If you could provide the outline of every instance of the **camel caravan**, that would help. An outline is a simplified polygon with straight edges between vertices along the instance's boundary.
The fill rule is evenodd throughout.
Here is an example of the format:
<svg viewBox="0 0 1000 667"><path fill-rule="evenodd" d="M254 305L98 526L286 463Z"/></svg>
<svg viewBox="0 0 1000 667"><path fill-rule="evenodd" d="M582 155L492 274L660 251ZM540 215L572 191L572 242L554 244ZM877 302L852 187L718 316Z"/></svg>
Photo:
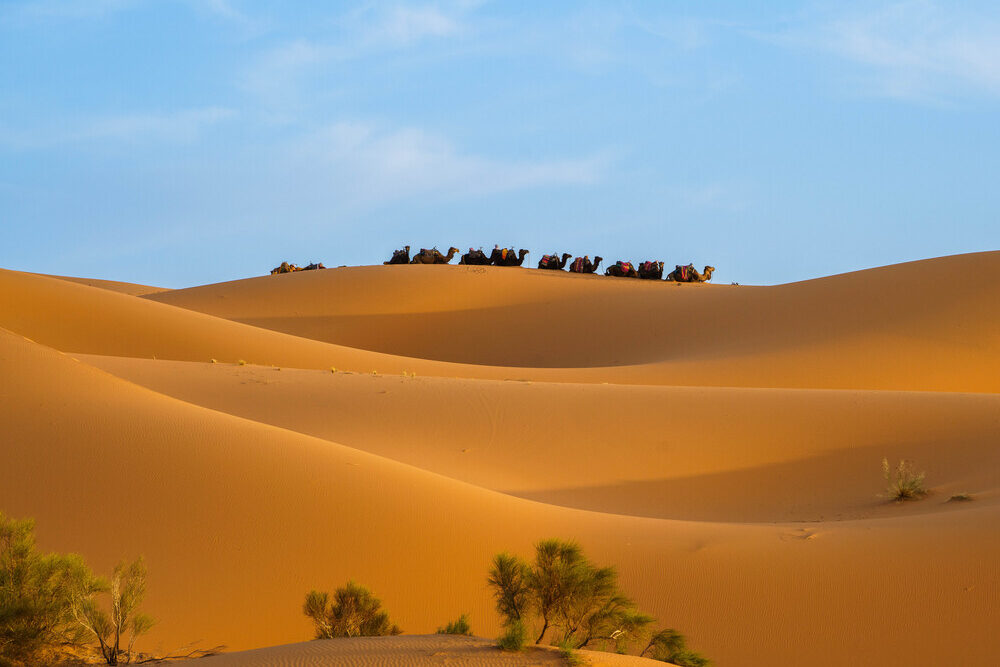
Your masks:
<svg viewBox="0 0 1000 667"><path fill-rule="evenodd" d="M715 267L706 266L703 272L699 272L693 264L679 265L664 276L664 261L646 261L637 264L620 260L605 269L606 276L686 283L705 282L711 280ZM461 255L458 264L465 265L522 266L529 251L525 249L502 248L495 246L489 256L481 249L470 248L468 252ZM592 262L589 256L577 257L570 262L571 253L544 255L538 262L538 269L562 271L568 266L569 273L594 274L603 258L597 255ZM409 245L393 252L392 257L383 265L410 264L449 264L460 250L452 246L445 255L436 248L422 249L411 257Z"/></svg>
<svg viewBox="0 0 1000 667"><path fill-rule="evenodd" d="M270 275L273 275L308 270L327 269L322 263L311 263L304 267L300 267L292 263L287 262L283 262L278 266L270 271Z"/></svg>
<svg viewBox="0 0 1000 667"><path fill-rule="evenodd" d="M676 265L675 269L664 275L664 261L646 261L636 264L628 261L620 260L606 268L604 276L686 283L699 283L711 280L715 267L706 266L703 272L697 271L693 264ZM529 253L527 249L501 248L496 245L488 256L482 249L470 248L468 252L461 255L457 264L466 265L521 267ZM581 274L595 274L603 259L596 255L592 261L589 256L576 257L571 261L572 253L545 254L539 261L537 267L542 270L565 271ZM393 252L391 258L383 265L414 264L449 264L460 251L455 247L450 247L445 255L436 248L422 249L411 257L409 245ZM285 261L270 271L271 275L327 268L321 263L311 263L303 268Z"/></svg>

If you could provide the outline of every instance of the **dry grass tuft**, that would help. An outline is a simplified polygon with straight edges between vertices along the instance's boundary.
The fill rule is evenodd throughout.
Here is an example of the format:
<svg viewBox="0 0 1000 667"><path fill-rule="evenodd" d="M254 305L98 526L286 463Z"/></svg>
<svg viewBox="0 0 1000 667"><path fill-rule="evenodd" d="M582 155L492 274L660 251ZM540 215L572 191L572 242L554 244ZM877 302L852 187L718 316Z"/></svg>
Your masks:
<svg viewBox="0 0 1000 667"><path fill-rule="evenodd" d="M918 473L914 472L911 462L901 459L895 470L891 470L887 459L883 458L882 464L883 474L887 487L887 494L888 498L895 501L914 500L921 498L927 494L927 490L923 484L925 476L924 472Z"/></svg>

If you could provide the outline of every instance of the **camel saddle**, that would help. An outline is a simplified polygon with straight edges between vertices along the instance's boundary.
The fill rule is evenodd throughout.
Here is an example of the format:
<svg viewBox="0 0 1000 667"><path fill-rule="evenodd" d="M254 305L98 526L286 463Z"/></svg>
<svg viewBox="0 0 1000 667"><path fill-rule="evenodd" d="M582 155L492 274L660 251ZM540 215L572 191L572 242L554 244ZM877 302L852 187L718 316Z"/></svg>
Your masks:
<svg viewBox="0 0 1000 667"><path fill-rule="evenodd" d="M676 266L678 282L688 282L691 278L691 267L686 265L684 266L678 265L674 265Z"/></svg>
<svg viewBox="0 0 1000 667"><path fill-rule="evenodd" d="M658 268L653 261L644 261L640 266L640 270L644 272L652 272Z"/></svg>
<svg viewBox="0 0 1000 667"><path fill-rule="evenodd" d="M549 255L547 254L542 256L541 263L542 266L547 267L554 264L558 264L558 258L554 255Z"/></svg>
<svg viewBox="0 0 1000 667"><path fill-rule="evenodd" d="M578 257L574 259L574 260L571 266L571 271L579 273L583 273L584 263L584 258Z"/></svg>
<svg viewBox="0 0 1000 667"><path fill-rule="evenodd" d="M633 266L630 262L626 262L618 261L617 264L623 273L624 274L628 274L633 270Z"/></svg>

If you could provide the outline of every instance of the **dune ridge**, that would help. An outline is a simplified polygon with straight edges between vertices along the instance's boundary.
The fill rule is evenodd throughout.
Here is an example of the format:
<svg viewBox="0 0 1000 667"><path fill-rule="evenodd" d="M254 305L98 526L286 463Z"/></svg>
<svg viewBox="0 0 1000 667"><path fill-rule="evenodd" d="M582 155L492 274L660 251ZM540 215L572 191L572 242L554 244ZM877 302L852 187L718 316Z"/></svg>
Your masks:
<svg viewBox="0 0 1000 667"><path fill-rule="evenodd" d="M82 553L98 572L143 552L150 568L147 608L159 621L143 648L168 650L195 640L240 651L307 640L311 629L299 610L305 592L355 579L371 587L407 633L425 633L465 612L483 637L499 630L484 576L492 555L505 549L527 556L536 540L552 536L578 540L594 561L617 565L623 587L647 611L688 636L689 644L721 665L946 663L991 666L1000 644L991 624L1000 590L1000 486L996 283L1000 253L979 253L766 288L653 285L521 270L469 271L462 267L404 267L413 280L401 283L397 266L318 271L143 295L37 275L0 270L0 417L8 444L0 450L0 511L36 518L43 548ZM723 325L708 338L686 342L676 326L618 341L615 330L568 328L555 337L524 321L551 312L594 318L595 304L624 323L655 313L661 323L696 314ZM911 458L927 473L928 499L898 506L878 497L880 457ZM481 310L466 307L478 294L516 323L491 337L481 332ZM319 643L258 654L309 665L309 654L337 648ZM923 284L958 267L974 269L983 282ZM536 356L577 366L519 366ZM882 315L870 329L844 317ZM255 657L232 655L209 659L254 664ZM766 340L766 327L777 322L785 334ZM971 493L973 502L946 502L956 493Z"/></svg>

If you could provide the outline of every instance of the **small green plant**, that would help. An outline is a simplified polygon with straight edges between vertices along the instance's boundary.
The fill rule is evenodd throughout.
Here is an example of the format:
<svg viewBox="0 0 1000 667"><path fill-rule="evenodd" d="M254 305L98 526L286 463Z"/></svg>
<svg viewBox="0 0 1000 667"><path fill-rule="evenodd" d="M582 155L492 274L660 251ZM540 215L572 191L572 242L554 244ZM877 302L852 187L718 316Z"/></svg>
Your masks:
<svg viewBox="0 0 1000 667"><path fill-rule="evenodd" d="M565 659L567 664L574 666L584 664L582 657L577 653L576 653L570 640L565 639L558 644L559 654Z"/></svg>
<svg viewBox="0 0 1000 667"><path fill-rule="evenodd" d="M949 498L948 502L968 502L973 500L973 496L968 493L961 493L953 495Z"/></svg>
<svg viewBox="0 0 1000 667"><path fill-rule="evenodd" d="M649 657L655 660L672 663L681 667L707 667L711 664L708 659L693 651L689 650L686 646L686 639L682 634L671 628L666 628L654 634L647 645L639 655L646 656L649 652Z"/></svg>
<svg viewBox="0 0 1000 667"><path fill-rule="evenodd" d="M242 359L239 359L237 363L239 366L243 366L247 365L247 364L246 360Z"/></svg>
<svg viewBox="0 0 1000 667"><path fill-rule="evenodd" d="M891 469L887 458L883 458L882 465L883 474L886 484L888 498L895 501L916 500L926 495L927 491L923 485L925 473L915 473L910 462L902 459L894 470Z"/></svg>
<svg viewBox="0 0 1000 667"><path fill-rule="evenodd" d="M332 602L326 592L313 591L307 593L302 612L314 622L316 639L327 639L337 637L380 636L401 634L402 630L396 625L391 623L387 612L381 609L381 602L369 590L351 581L336 590Z"/></svg>
<svg viewBox="0 0 1000 667"><path fill-rule="evenodd" d="M332 373L336 374L337 372L337 368L332 366L331 365L330 369Z"/></svg>
<svg viewBox="0 0 1000 667"><path fill-rule="evenodd" d="M510 622L505 625L505 632L497 639L497 645L502 651L518 652L523 650L527 640L527 631L522 621L518 619Z"/></svg>
<svg viewBox="0 0 1000 667"><path fill-rule="evenodd" d="M468 618L466 614L462 614L456 621L449 622L446 626L437 628L437 634L446 634L472 636L472 630Z"/></svg>
<svg viewBox="0 0 1000 667"><path fill-rule="evenodd" d="M211 358L210 361L213 364L217 364L218 362L218 360L214 358Z"/></svg>

